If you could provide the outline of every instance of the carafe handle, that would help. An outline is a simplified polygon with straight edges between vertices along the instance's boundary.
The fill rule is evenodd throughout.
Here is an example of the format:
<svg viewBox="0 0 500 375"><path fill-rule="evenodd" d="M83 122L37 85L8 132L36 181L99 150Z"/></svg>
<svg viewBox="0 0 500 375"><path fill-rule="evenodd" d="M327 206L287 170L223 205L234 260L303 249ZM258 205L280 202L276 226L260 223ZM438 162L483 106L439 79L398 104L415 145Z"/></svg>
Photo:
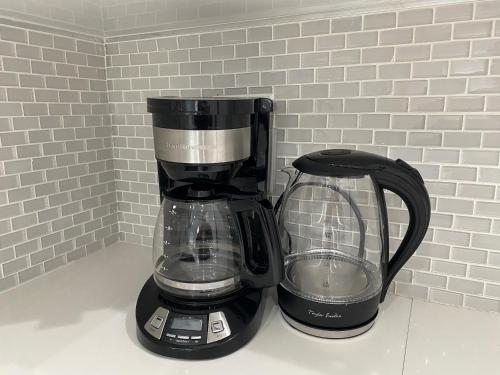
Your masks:
<svg viewBox="0 0 500 375"><path fill-rule="evenodd" d="M272 205L268 200L244 199L235 199L230 201L230 208L235 216L240 230L241 246L241 256L242 266L240 279L243 284L252 288L263 288L275 286L284 278L284 269L277 224Z"/></svg>
<svg viewBox="0 0 500 375"><path fill-rule="evenodd" d="M379 186L379 201L382 203L380 209L382 214L384 237L388 240L388 222L383 189L391 191L397 195L403 200L407 207L409 215L409 223L407 231L399 247L392 257L388 262L388 244L385 245L385 270L383 270L383 287L381 295L381 303L384 299L388 288L391 282L397 273L413 254L421 243L426 233L429 224L431 212L429 195L425 187L424 182L419 172L401 159L394 161L388 159L386 164L380 169L372 173L372 176Z"/></svg>

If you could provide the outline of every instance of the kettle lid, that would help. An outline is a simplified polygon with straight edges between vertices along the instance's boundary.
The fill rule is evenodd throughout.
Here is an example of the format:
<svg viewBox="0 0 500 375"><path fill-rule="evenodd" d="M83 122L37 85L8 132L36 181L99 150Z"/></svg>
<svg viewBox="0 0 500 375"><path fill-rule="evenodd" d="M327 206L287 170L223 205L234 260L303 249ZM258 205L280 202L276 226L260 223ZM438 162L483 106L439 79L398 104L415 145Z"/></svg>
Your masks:
<svg viewBox="0 0 500 375"><path fill-rule="evenodd" d="M390 159L374 154L357 150L341 149L328 149L314 152L304 155L295 160L292 165L301 172L312 175L335 177L360 177L369 174L373 171L383 169Z"/></svg>

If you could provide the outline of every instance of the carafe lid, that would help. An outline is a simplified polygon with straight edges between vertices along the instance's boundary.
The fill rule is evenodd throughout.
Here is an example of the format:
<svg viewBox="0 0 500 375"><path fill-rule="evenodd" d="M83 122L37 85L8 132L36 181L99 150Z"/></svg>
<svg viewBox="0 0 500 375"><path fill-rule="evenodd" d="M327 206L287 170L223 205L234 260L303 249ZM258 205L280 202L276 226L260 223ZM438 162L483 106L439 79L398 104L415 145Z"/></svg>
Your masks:
<svg viewBox="0 0 500 375"><path fill-rule="evenodd" d="M302 156L295 160L292 165L301 172L312 175L335 177L358 177L366 175L376 170L383 169L388 162L387 158L374 154L357 150L339 149L331 149L313 152Z"/></svg>

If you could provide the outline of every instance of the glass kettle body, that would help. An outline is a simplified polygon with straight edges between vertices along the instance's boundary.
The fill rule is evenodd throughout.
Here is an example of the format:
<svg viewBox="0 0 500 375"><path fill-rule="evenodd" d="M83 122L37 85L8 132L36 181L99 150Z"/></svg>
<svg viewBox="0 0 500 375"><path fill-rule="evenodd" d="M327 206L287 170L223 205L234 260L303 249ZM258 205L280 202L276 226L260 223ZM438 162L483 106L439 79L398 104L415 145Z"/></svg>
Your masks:
<svg viewBox="0 0 500 375"><path fill-rule="evenodd" d="M361 333L370 328L376 318L379 303L383 301L389 285L395 275L420 244L427 229L430 216L430 203L423 181L417 171L401 160L395 161L361 151L343 150L325 150L302 156L293 163L294 167L284 168L290 179L285 190L277 204L278 222L285 264L285 277L278 289L279 303L286 320L297 328L314 335L325 337L347 337ZM389 259L389 244L387 212L384 195L384 189L393 191L402 198L408 207L410 218L408 231L394 257Z"/></svg>

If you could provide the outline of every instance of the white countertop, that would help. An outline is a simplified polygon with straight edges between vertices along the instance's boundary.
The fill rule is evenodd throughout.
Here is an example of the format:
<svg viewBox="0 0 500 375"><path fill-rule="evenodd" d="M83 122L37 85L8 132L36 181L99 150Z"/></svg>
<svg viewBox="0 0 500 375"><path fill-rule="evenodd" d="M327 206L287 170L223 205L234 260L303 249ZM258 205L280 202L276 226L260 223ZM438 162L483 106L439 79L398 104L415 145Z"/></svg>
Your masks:
<svg viewBox="0 0 500 375"><path fill-rule="evenodd" d="M0 294L0 375L34 374L42 375L111 374L240 374L351 374L361 375L424 374L491 374L500 372L500 314L478 312L423 302L390 295L382 306L377 322L370 331L359 337L341 340L325 340L307 336L288 326L281 317L272 297L268 299L262 325L256 336L247 346L226 357L208 361L186 361L169 359L146 351L137 341L134 312L136 299L141 287L152 271L151 249L123 243L116 244L8 292Z"/></svg>

